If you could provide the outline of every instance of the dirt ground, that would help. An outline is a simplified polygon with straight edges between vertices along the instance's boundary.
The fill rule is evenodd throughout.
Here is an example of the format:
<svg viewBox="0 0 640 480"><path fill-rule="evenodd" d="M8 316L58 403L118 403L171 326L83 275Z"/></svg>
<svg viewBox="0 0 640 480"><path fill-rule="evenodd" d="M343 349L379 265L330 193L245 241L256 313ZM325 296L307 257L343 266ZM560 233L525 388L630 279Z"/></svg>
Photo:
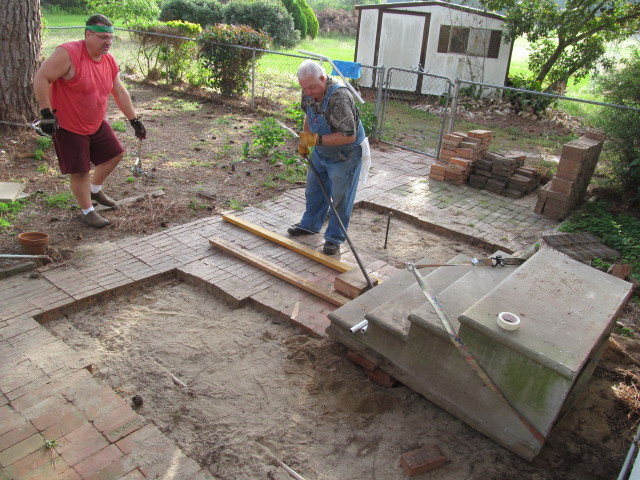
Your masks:
<svg viewBox="0 0 640 480"><path fill-rule="evenodd" d="M94 373L127 399L140 394L145 402L138 411L176 442L184 452L221 479L284 479L290 477L272 461L274 456L307 479L398 480L408 478L399 464L400 454L428 444L436 445L448 459L446 467L415 477L434 480L483 479L614 479L623 462L637 420L617 396L615 389L637 380L640 342L617 335L577 404L557 426L540 455L531 463L520 459L404 386L387 389L370 382L360 367L347 360L345 348L329 339L314 339L285 322L247 308L233 310L203 291L170 278L114 300L45 324L55 335L84 354L94 366ZM472 256L485 254L465 244L441 238L398 219L392 225L387 254L390 261L418 260L426 243L441 261L459 252ZM367 239L366 230L381 223L382 216L366 210L355 210L352 241L364 252L383 254L383 245ZM186 384L186 389L173 382L170 373Z"/></svg>
<svg viewBox="0 0 640 480"><path fill-rule="evenodd" d="M446 467L416 479L607 479L616 477L635 432L639 416L640 342L621 327L640 332L640 306L628 306L584 395L554 431L539 457L529 465L403 386L386 390L369 382L359 368L346 360L343 348L329 340L315 340L288 325L248 309L232 310L203 292L170 279L48 325L54 333L90 357L97 373L126 398L138 393L146 400L139 412L159 426L180 447L220 479L279 479L288 477L269 460L272 453L307 479L368 479L389 480L407 478L399 465L399 455L424 444L437 444L449 461ZM244 155L244 145L255 138L251 130L261 118L238 105L213 99L185 97L133 83L129 88L150 135L142 146L142 166L151 175L135 178L130 170L137 147L130 127L118 134L127 148L127 155L104 189L117 200L163 191L158 198L147 197L102 213L113 225L97 231L81 225L78 210L51 204L46 200L69 189L66 179L57 173L55 155L51 148L40 161L33 157L38 137L32 131L0 130L0 181L26 181L26 193L35 194L35 202L11 219L12 227L0 235L0 253L21 253L15 236L22 231L42 230L51 234L50 251L55 260L83 258L83 250L100 248L101 243L146 234L238 206L256 205L287 189L301 187L280 178L284 165ZM459 253L480 257L488 253L429 233L394 218L386 250L383 246L387 217L356 209L349 233L357 247L396 266L421 258L426 247L435 260L445 261ZM186 389L172 383L169 372L184 381ZM109 120L123 119L112 104Z"/></svg>

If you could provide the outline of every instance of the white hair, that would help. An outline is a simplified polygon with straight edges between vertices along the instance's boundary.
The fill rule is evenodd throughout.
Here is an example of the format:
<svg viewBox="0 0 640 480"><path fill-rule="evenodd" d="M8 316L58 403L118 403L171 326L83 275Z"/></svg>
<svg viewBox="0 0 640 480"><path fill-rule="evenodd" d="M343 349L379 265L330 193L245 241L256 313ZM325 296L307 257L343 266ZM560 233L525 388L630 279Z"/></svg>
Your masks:
<svg viewBox="0 0 640 480"><path fill-rule="evenodd" d="M321 65L314 61L309 59L302 62L298 69L297 74L298 78L313 77L318 79L322 76L326 77L325 72Z"/></svg>

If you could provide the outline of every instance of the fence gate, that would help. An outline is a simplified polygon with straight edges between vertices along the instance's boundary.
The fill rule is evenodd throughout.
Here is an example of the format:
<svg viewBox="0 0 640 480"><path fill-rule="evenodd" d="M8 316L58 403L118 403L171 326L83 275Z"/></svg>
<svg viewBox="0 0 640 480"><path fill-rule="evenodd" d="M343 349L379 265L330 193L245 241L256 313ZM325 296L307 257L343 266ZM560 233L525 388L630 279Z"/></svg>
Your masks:
<svg viewBox="0 0 640 480"><path fill-rule="evenodd" d="M452 82L446 77L413 70L389 68L383 87L382 105L377 138L386 143L432 157L437 158L441 140L449 114L452 91Z"/></svg>

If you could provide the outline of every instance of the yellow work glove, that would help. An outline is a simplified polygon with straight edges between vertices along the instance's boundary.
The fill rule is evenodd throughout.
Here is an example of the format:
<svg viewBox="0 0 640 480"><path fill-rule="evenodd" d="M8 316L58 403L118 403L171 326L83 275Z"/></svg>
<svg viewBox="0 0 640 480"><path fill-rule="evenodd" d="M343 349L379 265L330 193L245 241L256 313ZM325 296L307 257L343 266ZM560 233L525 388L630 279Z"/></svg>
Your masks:
<svg viewBox="0 0 640 480"><path fill-rule="evenodd" d="M308 155L310 152L310 148L302 143L299 143L298 148L298 153L302 156Z"/></svg>
<svg viewBox="0 0 640 480"><path fill-rule="evenodd" d="M304 131L300 134L300 143L306 146L307 147L311 147L316 145L318 137L318 134Z"/></svg>

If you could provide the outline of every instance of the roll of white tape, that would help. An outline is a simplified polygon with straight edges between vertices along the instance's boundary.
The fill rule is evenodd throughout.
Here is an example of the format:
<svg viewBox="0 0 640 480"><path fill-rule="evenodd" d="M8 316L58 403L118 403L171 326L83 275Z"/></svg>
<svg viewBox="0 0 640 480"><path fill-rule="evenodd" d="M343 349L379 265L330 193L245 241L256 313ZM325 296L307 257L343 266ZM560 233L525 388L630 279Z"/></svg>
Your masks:
<svg viewBox="0 0 640 480"><path fill-rule="evenodd" d="M512 313L508 312L502 312L498 315L497 322L498 326L506 330L514 330L518 329L520 322L520 318L516 315Z"/></svg>

